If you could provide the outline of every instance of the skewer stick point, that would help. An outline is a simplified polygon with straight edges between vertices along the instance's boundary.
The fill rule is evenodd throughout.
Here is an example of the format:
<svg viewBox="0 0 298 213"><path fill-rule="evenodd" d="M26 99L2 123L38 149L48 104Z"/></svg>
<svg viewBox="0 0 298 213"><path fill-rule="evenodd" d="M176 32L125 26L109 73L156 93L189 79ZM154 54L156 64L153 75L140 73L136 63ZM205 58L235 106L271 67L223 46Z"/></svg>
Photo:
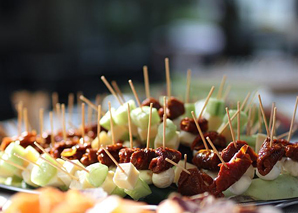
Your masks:
<svg viewBox="0 0 298 213"><path fill-rule="evenodd" d="M207 96L203 107L200 113L198 118L200 119L206 107L213 92L215 88L216 87L212 86Z"/></svg>
<svg viewBox="0 0 298 213"><path fill-rule="evenodd" d="M166 133L165 135L166 131L166 121L167 117L166 112L166 97L164 96L163 100L164 104L164 108L163 121L163 149L165 148L166 138Z"/></svg>
<svg viewBox="0 0 298 213"><path fill-rule="evenodd" d="M273 117L273 121L272 126L270 138L270 147L272 147L274 133L275 131L276 117L276 107L274 107Z"/></svg>
<svg viewBox="0 0 298 213"><path fill-rule="evenodd" d="M43 120L44 114L44 110L42 107L39 111L39 119L40 133L40 137L41 143L44 143L43 132L43 122L44 118Z"/></svg>
<svg viewBox="0 0 298 213"><path fill-rule="evenodd" d="M23 108L24 122L25 126L25 130L28 134L29 130L29 126L28 115L28 111L26 107L24 108Z"/></svg>
<svg viewBox="0 0 298 213"><path fill-rule="evenodd" d="M132 91L138 104L142 111L143 111L141 103L136 91L133 84L132 80L130 80L128 81Z"/></svg>
<svg viewBox="0 0 298 213"><path fill-rule="evenodd" d="M51 144L53 148L55 143L54 138L54 134L53 119L53 112L51 112L53 111L49 112L50 123L51 133Z"/></svg>
<svg viewBox="0 0 298 213"><path fill-rule="evenodd" d="M187 169L187 154L184 154L184 169Z"/></svg>
<svg viewBox="0 0 298 213"><path fill-rule="evenodd" d="M170 99L171 95L171 86L170 73L169 62L169 58L165 58L165 68L166 74L167 90L167 95Z"/></svg>
<svg viewBox="0 0 298 213"><path fill-rule="evenodd" d="M67 138L66 133L66 128L65 113L65 104L63 104L61 105L62 115L62 126L63 140L66 141L66 136Z"/></svg>
<svg viewBox="0 0 298 213"><path fill-rule="evenodd" d="M122 104L123 106L123 103L117 95L109 83L104 76L101 76L101 79L104 83L113 96L117 99L121 106Z"/></svg>
<svg viewBox="0 0 298 213"><path fill-rule="evenodd" d="M232 137L232 138L235 148L237 148L236 139L235 141L235 136L231 120L228 107L226 107L226 111L228 119L228 122L229 124ZM238 109L238 115L240 111Z"/></svg>
<svg viewBox="0 0 298 213"><path fill-rule="evenodd" d="M18 135L20 136L22 132L22 123L23 107L23 103L21 100L18 104L17 108L18 116Z"/></svg>
<svg viewBox="0 0 298 213"><path fill-rule="evenodd" d="M165 160L175 166L180 168L185 172L190 175L191 173L180 165L179 165L173 161L167 158Z"/></svg>
<svg viewBox="0 0 298 213"><path fill-rule="evenodd" d="M86 96L81 95L80 97L80 101L81 100L87 104L88 106L97 111L98 110L96 105L91 102L90 100L85 97Z"/></svg>
<svg viewBox="0 0 298 213"><path fill-rule="evenodd" d="M111 104L112 103L108 102L109 109L110 119L110 129L112 137L112 143L115 144L115 138L113 124L113 119L111 109Z"/></svg>
<svg viewBox="0 0 298 213"><path fill-rule="evenodd" d="M147 66L143 66L143 70L144 80L145 86L146 98L150 98L150 92L149 81L148 72L148 68Z"/></svg>
<svg viewBox="0 0 298 213"><path fill-rule="evenodd" d="M82 115L81 120L82 124L81 129L82 138L82 142L85 143L85 105L86 104L82 103L81 108L81 117Z"/></svg>
<svg viewBox="0 0 298 213"><path fill-rule="evenodd" d="M72 115L73 111L74 99L74 94L72 93L71 92L68 96L68 122L72 123Z"/></svg>
<svg viewBox="0 0 298 213"><path fill-rule="evenodd" d="M150 107L149 118L148 125L147 138L146 149L149 149L150 139L151 126L152 112L153 103L150 103Z"/></svg>
<svg viewBox="0 0 298 213"><path fill-rule="evenodd" d="M258 95L259 103L260 107L263 118L263 119L265 126L267 134L268 138L270 133L267 122L266 117L263 106L260 94Z"/></svg>
<svg viewBox="0 0 298 213"><path fill-rule="evenodd" d="M116 93L122 101L124 104L125 100L123 94L120 89L116 81L112 81L111 83L113 87L116 92Z"/></svg>
<svg viewBox="0 0 298 213"><path fill-rule="evenodd" d="M294 110L290 126L290 128L287 140L290 142L291 137L292 133L293 125L295 120L297 107L298 103L298 97L297 95L296 100Z"/></svg>

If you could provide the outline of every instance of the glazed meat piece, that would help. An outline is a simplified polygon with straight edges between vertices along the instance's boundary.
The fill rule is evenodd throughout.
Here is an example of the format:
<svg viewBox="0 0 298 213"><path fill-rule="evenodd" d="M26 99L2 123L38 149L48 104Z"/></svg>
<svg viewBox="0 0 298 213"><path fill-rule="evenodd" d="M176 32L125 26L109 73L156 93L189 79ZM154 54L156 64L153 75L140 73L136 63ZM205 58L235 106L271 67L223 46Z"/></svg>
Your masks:
<svg viewBox="0 0 298 213"><path fill-rule="evenodd" d="M124 148L120 150L119 153L119 162L122 163L127 163L131 162L131 157L134 152L139 150L139 148Z"/></svg>
<svg viewBox="0 0 298 213"><path fill-rule="evenodd" d="M212 131L204 133L204 138L209 137L211 141L212 141L216 148L218 148L220 150L226 147L226 141L225 137L221 135L214 131ZM198 135L193 142L191 146L191 149L194 150L198 150L203 149L205 148L202 140L200 136L201 135ZM212 147L209 148L212 149Z"/></svg>
<svg viewBox="0 0 298 213"><path fill-rule="evenodd" d="M184 131L194 134L199 134L199 132L198 131L194 120L195 119L186 117L182 119L180 123L180 128L183 132ZM198 119L198 123L202 131L202 132L206 132L208 129L208 121L204 118L200 118L202 119Z"/></svg>
<svg viewBox="0 0 298 213"><path fill-rule="evenodd" d="M148 170L152 159L156 157L155 150L154 150L150 148L148 149L141 149L137 151L134 152L131 156L131 163L139 170Z"/></svg>
<svg viewBox="0 0 298 213"><path fill-rule="evenodd" d="M74 146L70 148L67 148L62 151L61 156L62 156L69 159L69 160L73 160L77 159L80 160L85 153L88 148L91 148L91 144L89 143L86 143L82 144L77 144Z"/></svg>
<svg viewBox="0 0 298 213"><path fill-rule="evenodd" d="M234 156L230 161L226 163L226 164L228 168L226 168L222 163L218 175L214 181L214 183L216 187L216 191L219 193L223 192L240 179L250 166L252 164L252 160L250 159L250 155L246 153L248 149L248 145L245 145L241 147L241 148Z"/></svg>
<svg viewBox="0 0 298 213"><path fill-rule="evenodd" d="M98 161L101 163L107 165L105 166L110 166L115 165L114 163L106 153L105 150L101 149L100 148L97 154L98 156ZM118 163L119 161L119 151L123 148L124 148L122 144L120 143L118 143L114 145L107 145L106 148L111 154L115 159Z"/></svg>
<svg viewBox="0 0 298 213"><path fill-rule="evenodd" d="M59 158L61 157L61 153L62 153L64 149L68 149L78 144L77 143L77 142L72 141L68 140L64 141L65 140L58 142L57 142L53 145L55 146L51 148L50 154L55 158Z"/></svg>
<svg viewBox="0 0 298 213"><path fill-rule="evenodd" d="M84 166L88 166L94 163L98 162L98 158L97 154L98 150L96 149L88 148L86 151L85 155L84 153L83 155L80 161L81 161L81 162Z"/></svg>
<svg viewBox="0 0 298 213"><path fill-rule="evenodd" d="M192 161L194 165L195 165L200 169L206 169L212 171L218 171L219 169L220 160L216 154L211 150L201 149L195 154Z"/></svg>
<svg viewBox="0 0 298 213"><path fill-rule="evenodd" d="M297 161L298 163L298 143L293 143L295 144L290 144L286 146L285 151L285 156L290 158L294 161Z"/></svg>
<svg viewBox="0 0 298 213"><path fill-rule="evenodd" d="M166 105L166 113L168 119L173 120L177 118L185 113L184 103L173 97L169 98ZM163 107L161 107L158 112L161 118L163 117L164 111Z"/></svg>
<svg viewBox="0 0 298 213"><path fill-rule="evenodd" d="M257 168L260 174L264 176L268 174L272 169L277 162L282 159L282 158L285 154L285 148L282 142L283 141L281 141L274 139L271 148L270 145L270 138L267 138L263 143L261 147L258 156L259 154L257 161Z"/></svg>
<svg viewBox="0 0 298 213"><path fill-rule="evenodd" d="M178 151L173 149L160 147L155 150L155 152L157 157L153 158L150 163L149 165L149 169L153 171L153 173L160 173L172 167L173 167L173 165L165 160L167 158L177 163L180 161L181 157L181 153Z"/></svg>
<svg viewBox="0 0 298 213"><path fill-rule="evenodd" d="M204 173L199 170L195 168L187 170L191 173L189 174L184 171L182 171L178 181L178 192L183 195L188 196L190 196L200 194L205 192L209 192L211 188L209 187L213 184L213 179L205 173Z"/></svg>
<svg viewBox="0 0 298 213"><path fill-rule="evenodd" d="M142 102L141 106L150 106L150 103L154 104L153 105L152 107L157 109L158 111L161 107L161 106L159 102L155 99L151 97L146 99Z"/></svg>
<svg viewBox="0 0 298 213"><path fill-rule="evenodd" d="M241 148L242 146L247 145L249 145L244 141L236 141L236 148L233 142L230 143L226 148L222 150L221 155L223 159L225 162L229 162L233 157ZM248 155L249 153L251 160L253 161L253 165L255 168L257 164L257 160L258 156L251 147L248 147L247 152Z"/></svg>

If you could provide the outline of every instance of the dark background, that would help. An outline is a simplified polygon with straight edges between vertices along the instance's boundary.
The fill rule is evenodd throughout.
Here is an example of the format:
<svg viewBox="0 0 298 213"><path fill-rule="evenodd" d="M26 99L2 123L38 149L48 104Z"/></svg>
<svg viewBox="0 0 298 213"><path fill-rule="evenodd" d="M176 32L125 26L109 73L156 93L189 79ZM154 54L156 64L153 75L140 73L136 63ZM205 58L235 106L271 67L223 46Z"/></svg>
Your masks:
<svg viewBox="0 0 298 213"><path fill-rule="evenodd" d="M100 80L100 75L105 75L108 80L116 80L120 85L127 84L126 79L131 75L135 81L143 81L142 66L149 65L150 82L156 82L164 80L164 76L159 73L164 71L164 57L170 57L173 72L199 65L205 67L227 58L245 58L275 55L296 57L298 40L297 1L291 0L282 1L256 0L249 1L239 0L185 0L143 1L135 0L83 1L61 0L0 0L0 121L13 117L14 113L10 99L14 91L25 89L31 91L43 90L50 93L57 91L62 102L66 102L68 93L72 92L83 91L86 96L94 96L98 93L107 91ZM202 68L199 72L207 72Z"/></svg>

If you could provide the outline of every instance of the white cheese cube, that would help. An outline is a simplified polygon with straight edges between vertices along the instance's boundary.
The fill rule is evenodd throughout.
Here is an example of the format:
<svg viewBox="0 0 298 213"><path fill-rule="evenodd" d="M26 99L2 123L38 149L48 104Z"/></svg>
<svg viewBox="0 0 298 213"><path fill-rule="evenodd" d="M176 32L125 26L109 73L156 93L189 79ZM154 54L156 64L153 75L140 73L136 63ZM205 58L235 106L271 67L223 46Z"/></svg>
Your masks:
<svg viewBox="0 0 298 213"><path fill-rule="evenodd" d="M121 167L125 172L125 173L118 167L117 167L113 180L116 185L120 188L131 190L133 190L139 177L139 172L132 163L123 163L119 165L121 166Z"/></svg>
<svg viewBox="0 0 298 213"><path fill-rule="evenodd" d="M103 183L100 187L109 195L111 195L111 194L114 190L116 188L116 184L114 183L113 178L115 173L113 171L109 171L104 182Z"/></svg>

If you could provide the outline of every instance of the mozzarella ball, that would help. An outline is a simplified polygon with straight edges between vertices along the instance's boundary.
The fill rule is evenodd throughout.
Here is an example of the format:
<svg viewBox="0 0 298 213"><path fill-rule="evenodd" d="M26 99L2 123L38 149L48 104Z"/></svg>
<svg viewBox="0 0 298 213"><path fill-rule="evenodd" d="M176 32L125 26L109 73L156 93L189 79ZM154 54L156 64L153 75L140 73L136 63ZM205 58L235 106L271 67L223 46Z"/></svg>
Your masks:
<svg viewBox="0 0 298 213"><path fill-rule="evenodd" d="M252 182L252 178L246 175L243 175L238 181L231 186L229 187L229 191L235 195L239 195L242 194L248 189Z"/></svg>
<svg viewBox="0 0 298 213"><path fill-rule="evenodd" d="M274 166L270 172L266 175L264 176L259 173L257 169L256 172L256 173L258 177L264 180L273 180L277 178L281 173L281 171L282 165L280 161L278 161Z"/></svg>
<svg viewBox="0 0 298 213"><path fill-rule="evenodd" d="M295 177L298 177L298 162L291 160L293 159L288 158L284 161L283 165L283 169L289 174Z"/></svg>
<svg viewBox="0 0 298 213"><path fill-rule="evenodd" d="M165 188L169 186L173 183L175 175L174 170L175 169L171 168L167 170L157 174L158 173L153 173L152 177L152 181L155 186L159 188Z"/></svg>
<svg viewBox="0 0 298 213"><path fill-rule="evenodd" d="M252 180L253 178L255 173L255 169L251 164L250 166L247 170L244 175L249 176Z"/></svg>

